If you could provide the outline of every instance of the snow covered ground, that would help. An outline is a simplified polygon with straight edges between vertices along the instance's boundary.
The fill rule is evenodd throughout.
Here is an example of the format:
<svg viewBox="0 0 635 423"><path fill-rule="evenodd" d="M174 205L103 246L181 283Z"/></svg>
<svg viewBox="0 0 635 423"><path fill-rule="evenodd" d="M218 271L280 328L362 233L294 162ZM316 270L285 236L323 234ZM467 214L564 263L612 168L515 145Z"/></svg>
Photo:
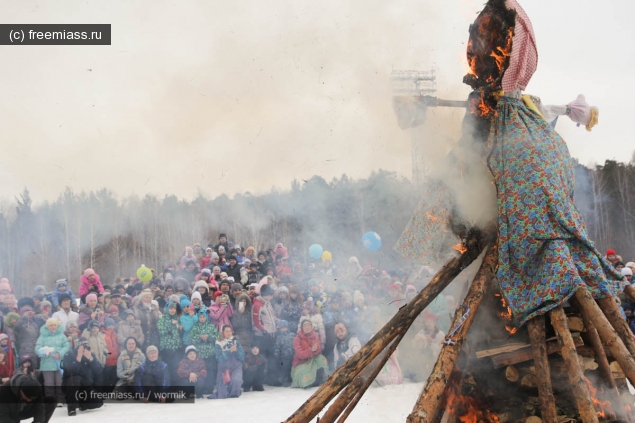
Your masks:
<svg viewBox="0 0 635 423"><path fill-rule="evenodd" d="M253 392L243 393L239 399L211 400L196 400L195 404L145 404L141 403L123 404L112 403L106 404L100 409L81 412L79 410L76 417L68 417L66 408L57 408L51 422L97 423L110 422L166 422L175 423L183 421L190 423L230 422L235 423L280 423L290 416L317 388L307 389L308 390L266 387L264 392ZM368 390L347 421L353 423L366 423L375 422L390 423L405 422L424 384L405 383L407 384L381 387L375 385Z"/></svg>

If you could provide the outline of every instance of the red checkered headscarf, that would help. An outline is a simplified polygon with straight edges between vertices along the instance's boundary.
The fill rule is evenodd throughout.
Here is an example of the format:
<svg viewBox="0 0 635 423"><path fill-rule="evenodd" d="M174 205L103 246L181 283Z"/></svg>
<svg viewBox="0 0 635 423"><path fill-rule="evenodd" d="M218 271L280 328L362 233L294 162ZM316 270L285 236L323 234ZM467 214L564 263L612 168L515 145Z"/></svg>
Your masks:
<svg viewBox="0 0 635 423"><path fill-rule="evenodd" d="M518 3L517 0L506 0L506 6L510 9L515 9L517 13L515 25L510 63L503 77L502 84L503 92L510 93L517 89L524 90L537 68L538 58L535 37L532 25L526 13Z"/></svg>

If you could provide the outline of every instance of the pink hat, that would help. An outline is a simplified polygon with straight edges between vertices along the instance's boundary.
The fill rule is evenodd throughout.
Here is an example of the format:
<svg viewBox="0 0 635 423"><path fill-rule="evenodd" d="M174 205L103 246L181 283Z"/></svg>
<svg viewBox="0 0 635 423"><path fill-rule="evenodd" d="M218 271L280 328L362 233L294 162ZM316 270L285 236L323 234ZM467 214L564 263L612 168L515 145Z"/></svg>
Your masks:
<svg viewBox="0 0 635 423"><path fill-rule="evenodd" d="M97 301L97 295L93 293L86 295L86 302L93 300Z"/></svg>
<svg viewBox="0 0 635 423"><path fill-rule="evenodd" d="M11 291L11 287L7 279L5 278L4 277L0 283L0 290L6 290Z"/></svg>
<svg viewBox="0 0 635 423"><path fill-rule="evenodd" d="M83 276L87 277L91 275L95 275L97 273L91 268L87 268L84 272Z"/></svg>
<svg viewBox="0 0 635 423"><path fill-rule="evenodd" d="M111 313L119 312L119 308L115 305L111 305L108 309L108 312Z"/></svg>

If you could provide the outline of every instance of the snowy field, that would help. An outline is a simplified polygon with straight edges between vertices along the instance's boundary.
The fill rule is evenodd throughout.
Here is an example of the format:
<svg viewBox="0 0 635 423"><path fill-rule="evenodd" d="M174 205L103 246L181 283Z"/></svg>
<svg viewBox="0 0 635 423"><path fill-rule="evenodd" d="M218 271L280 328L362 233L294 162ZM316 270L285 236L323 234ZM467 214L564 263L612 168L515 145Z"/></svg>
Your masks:
<svg viewBox="0 0 635 423"><path fill-rule="evenodd" d="M173 422L185 421L189 423L231 422L236 423L280 423L290 416L317 388L306 389L308 390L270 387L265 386L265 392L244 392L239 399L211 400L201 399L192 404L145 404L141 403L125 404L108 403L100 409L81 412L78 410L77 416L69 417L66 408L57 408L51 422L99 423L110 422ZM347 421L353 423L364 423L375 422L390 423L405 422L424 384L405 383L407 384L382 387L376 385L368 390Z"/></svg>

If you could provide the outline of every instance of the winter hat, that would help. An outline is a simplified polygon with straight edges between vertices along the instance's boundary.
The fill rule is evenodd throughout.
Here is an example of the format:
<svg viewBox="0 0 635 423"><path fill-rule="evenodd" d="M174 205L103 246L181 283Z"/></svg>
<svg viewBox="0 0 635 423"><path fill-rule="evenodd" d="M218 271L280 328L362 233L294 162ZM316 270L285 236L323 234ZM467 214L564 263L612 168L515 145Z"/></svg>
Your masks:
<svg viewBox="0 0 635 423"><path fill-rule="evenodd" d="M213 296L214 302L218 296L223 295L222 291L217 291L215 292L214 292Z"/></svg>
<svg viewBox="0 0 635 423"><path fill-rule="evenodd" d="M4 317L4 321L6 326L11 328L13 327L10 322L12 318L13 319L19 320L20 316L18 313L14 312L10 312Z"/></svg>
<svg viewBox="0 0 635 423"><path fill-rule="evenodd" d="M193 299L198 299L202 304L202 299L201 294L197 291L196 291L192 293L190 300L192 302L195 300Z"/></svg>
<svg viewBox="0 0 635 423"><path fill-rule="evenodd" d="M613 255L617 255L615 251L616 250L610 249L609 248L606 252L606 256Z"/></svg>
<svg viewBox="0 0 635 423"><path fill-rule="evenodd" d="M39 294L35 294L30 298L36 299L40 301L42 301L44 298L44 296L38 293Z"/></svg>
<svg viewBox="0 0 635 423"><path fill-rule="evenodd" d="M97 295L93 293L89 294L88 294L85 299L86 303L88 303L88 301L92 301L93 300L97 301Z"/></svg>
<svg viewBox="0 0 635 423"><path fill-rule="evenodd" d="M244 267L249 267L251 263L251 260L249 259L244 259L243 264L246 266Z"/></svg>
<svg viewBox="0 0 635 423"><path fill-rule="evenodd" d="M281 286L278 290L278 294L286 293L288 297L289 293L289 289L285 286Z"/></svg>
<svg viewBox="0 0 635 423"><path fill-rule="evenodd" d="M29 306L32 308L35 306L34 303L33 299L28 297L23 297L18 300L18 305L17 303L18 310L20 310L25 306Z"/></svg>
<svg viewBox="0 0 635 423"><path fill-rule="evenodd" d="M212 260L217 259L219 259L219 256L217 252L213 252L212 255Z"/></svg>
<svg viewBox="0 0 635 423"><path fill-rule="evenodd" d="M185 308L190 306L191 304L190 300L186 299L181 299L180 302L181 309L183 309L184 311Z"/></svg>
<svg viewBox="0 0 635 423"><path fill-rule="evenodd" d="M221 279L226 279L228 276L226 272L221 272L220 275Z"/></svg>
<svg viewBox="0 0 635 423"><path fill-rule="evenodd" d="M227 284L230 288L231 287L231 283L228 278L226 278L222 280L219 285L219 288L221 288L223 284Z"/></svg>
<svg viewBox="0 0 635 423"><path fill-rule="evenodd" d="M119 308L115 305L110 305L108 309L108 313L117 313L119 312Z"/></svg>
<svg viewBox="0 0 635 423"><path fill-rule="evenodd" d="M153 345L151 345L147 347L146 351L146 355L152 352L157 352L159 351L157 347Z"/></svg>
<svg viewBox="0 0 635 423"><path fill-rule="evenodd" d="M354 263L358 264L359 262L358 258L353 256L349 258L349 263Z"/></svg>
<svg viewBox="0 0 635 423"><path fill-rule="evenodd" d="M266 284L261 287L261 296L270 296L274 295L274 291L272 287L270 285Z"/></svg>
<svg viewBox="0 0 635 423"><path fill-rule="evenodd" d="M41 385L34 379L28 378L24 378L27 379L20 383L19 389L26 397L31 398L41 398L43 394L43 390Z"/></svg>
<svg viewBox="0 0 635 423"><path fill-rule="evenodd" d="M232 292L238 290L242 290L243 287L242 286L240 283L233 283L231 286L231 290Z"/></svg>
<svg viewBox="0 0 635 423"><path fill-rule="evenodd" d="M621 269L621 272L622 276L633 276L633 272L629 267L625 267Z"/></svg>
<svg viewBox="0 0 635 423"><path fill-rule="evenodd" d="M52 304L47 300L42 300L39 305L41 311L44 307L52 308Z"/></svg>
<svg viewBox="0 0 635 423"><path fill-rule="evenodd" d="M633 269L635 269L635 262L629 262L624 266L632 268Z"/></svg>
<svg viewBox="0 0 635 423"><path fill-rule="evenodd" d="M305 301L304 300L303 307L305 309L309 309L309 310L313 308L314 306L313 302L309 300Z"/></svg>
<svg viewBox="0 0 635 423"><path fill-rule="evenodd" d="M168 299L168 301L173 303L181 305L180 304L180 300L181 300L178 295L174 294L172 294Z"/></svg>
<svg viewBox="0 0 635 423"><path fill-rule="evenodd" d="M34 289L34 294L38 294L40 290L44 290L42 291L46 292L46 290L45 286L41 285L37 285Z"/></svg>
<svg viewBox="0 0 635 423"><path fill-rule="evenodd" d="M94 270L91 268L87 268L84 272L83 276L87 278L91 275L95 275L96 274Z"/></svg>
<svg viewBox="0 0 635 423"><path fill-rule="evenodd" d="M55 326L60 326L60 321L54 318L50 318L46 320L45 326L47 326L47 327L52 324L57 325Z"/></svg>
<svg viewBox="0 0 635 423"><path fill-rule="evenodd" d="M186 347L185 352L186 357L190 351L193 351L197 353L198 356L198 353L196 347L192 345Z"/></svg>
<svg viewBox="0 0 635 423"><path fill-rule="evenodd" d="M205 267L202 271L201 269L201 275L206 275L211 276L212 272L210 269L206 268Z"/></svg>
<svg viewBox="0 0 635 423"><path fill-rule="evenodd" d="M58 304L62 305L61 304L62 302L66 300L71 300L71 299L70 295L63 293L62 293L58 295Z"/></svg>
<svg viewBox="0 0 635 423"><path fill-rule="evenodd" d="M3 278L1 283L0 281L0 291L2 290L6 290L11 291L11 287L7 279Z"/></svg>
<svg viewBox="0 0 635 423"><path fill-rule="evenodd" d="M0 334L0 342L5 339L9 339L9 336L7 334L1 333ZM3 348L2 350L4 351Z"/></svg>
<svg viewBox="0 0 635 423"><path fill-rule="evenodd" d="M66 325L66 329L67 331L71 329L73 327L78 328L78 324L75 322L68 321Z"/></svg>
<svg viewBox="0 0 635 423"><path fill-rule="evenodd" d="M165 281L169 281L167 280L173 281L174 279L171 273L166 273L165 278L164 276Z"/></svg>
<svg viewBox="0 0 635 423"><path fill-rule="evenodd" d="M115 326L116 326L114 319L110 318L106 318L104 322L104 327Z"/></svg>
<svg viewBox="0 0 635 423"><path fill-rule="evenodd" d="M289 327L289 323L285 320L279 320L278 323L278 328L287 328Z"/></svg>
<svg viewBox="0 0 635 423"><path fill-rule="evenodd" d="M154 300L152 300L151 303L151 305L157 306L158 308L159 303L158 305L158 301Z"/></svg>
<svg viewBox="0 0 635 423"><path fill-rule="evenodd" d="M251 283L253 284L249 284L248 287L249 288L254 287L254 288L258 286L258 284L256 283Z"/></svg>
<svg viewBox="0 0 635 423"><path fill-rule="evenodd" d="M148 289L144 289L139 295L138 298L140 302L143 298L148 297L152 298L153 296L153 295L152 291Z"/></svg>
<svg viewBox="0 0 635 423"><path fill-rule="evenodd" d="M220 233L219 238L219 240L224 237L224 238L228 238L227 237L226 233Z"/></svg>
<svg viewBox="0 0 635 423"><path fill-rule="evenodd" d="M78 347L84 345L84 346L89 345L89 343L88 339L82 336L78 338L76 344Z"/></svg>
<svg viewBox="0 0 635 423"><path fill-rule="evenodd" d="M126 309L125 311L124 309L123 315L124 319L128 317L127 316L131 315L134 316L134 314L132 310L128 309Z"/></svg>
<svg viewBox="0 0 635 423"><path fill-rule="evenodd" d="M225 254L226 251L225 250L224 246L219 246L218 251L220 255Z"/></svg>
<svg viewBox="0 0 635 423"><path fill-rule="evenodd" d="M88 324L88 328L91 329L93 327L100 327L100 323L96 320L90 320L90 322Z"/></svg>

